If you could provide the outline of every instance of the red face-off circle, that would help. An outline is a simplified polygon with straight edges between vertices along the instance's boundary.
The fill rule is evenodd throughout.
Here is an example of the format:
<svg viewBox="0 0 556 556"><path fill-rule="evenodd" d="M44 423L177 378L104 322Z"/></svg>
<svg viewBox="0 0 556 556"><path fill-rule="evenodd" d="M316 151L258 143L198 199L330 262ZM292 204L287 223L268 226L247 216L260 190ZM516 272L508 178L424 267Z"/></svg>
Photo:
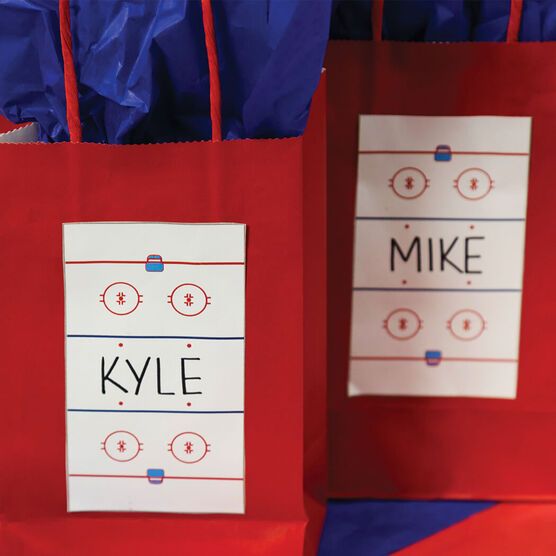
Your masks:
<svg viewBox="0 0 556 556"><path fill-rule="evenodd" d="M486 327L486 321L482 315L477 311L470 309L465 309L457 312L452 316L448 323L448 327L451 333L459 340L470 341L478 338L484 331Z"/></svg>
<svg viewBox="0 0 556 556"><path fill-rule="evenodd" d="M455 181L455 187L461 196L468 200L480 200L487 196L493 187L493 181L488 173L480 168L471 168L462 172Z"/></svg>
<svg viewBox="0 0 556 556"><path fill-rule="evenodd" d="M184 463L190 464L199 462L205 457L209 450L209 445L201 435L193 432L184 432L177 435L170 444L170 451L176 459Z"/></svg>
<svg viewBox="0 0 556 556"><path fill-rule="evenodd" d="M400 308L390 313L384 322L384 327L389 335L393 338L399 340L408 340L416 336L420 330L422 325L422 322L418 314L413 310L405 308Z"/></svg>
<svg viewBox="0 0 556 556"><path fill-rule="evenodd" d="M200 286L190 283L178 285L169 296L169 302L177 313L184 316L193 317L202 313L210 303L210 298Z"/></svg>
<svg viewBox="0 0 556 556"><path fill-rule="evenodd" d="M134 312L142 301L142 297L138 290L131 284L126 282L115 282L108 286L101 295L101 301L110 313L121 316Z"/></svg>
<svg viewBox="0 0 556 556"><path fill-rule="evenodd" d="M127 462L132 460L140 453L142 445L137 437L128 431L118 430L109 434L102 443L102 448L110 459L120 462Z"/></svg>
<svg viewBox="0 0 556 556"><path fill-rule="evenodd" d="M410 200L418 198L424 193L428 186L429 181L423 171L414 167L404 167L397 171L390 180L390 185L394 193L400 198Z"/></svg>

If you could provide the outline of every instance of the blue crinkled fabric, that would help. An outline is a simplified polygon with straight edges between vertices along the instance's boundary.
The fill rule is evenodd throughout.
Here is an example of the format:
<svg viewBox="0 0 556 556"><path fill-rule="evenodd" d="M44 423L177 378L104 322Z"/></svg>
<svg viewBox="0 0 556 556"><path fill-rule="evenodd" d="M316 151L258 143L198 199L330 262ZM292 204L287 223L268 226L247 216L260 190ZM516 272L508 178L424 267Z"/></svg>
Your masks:
<svg viewBox="0 0 556 556"><path fill-rule="evenodd" d="M72 0L72 27L84 141L130 143L210 139L208 72L199 0ZM223 137L228 138L292 137L303 132L312 94L318 82L327 39L332 5L331 38L371 39L371 0L213 0L222 88ZM68 139L56 0L0 0L0 114L15 122L38 121L43 140L59 141ZM419 41L505 41L511 0L385 0L382 37L386 40ZM556 41L556 0L524 0L520 36L521 41Z"/></svg>
<svg viewBox="0 0 556 556"><path fill-rule="evenodd" d="M200 0L110 0L72 0L71 5L73 46L79 92L84 141L119 143L133 143L210 139L209 81ZM213 0L213 7L222 91L223 138L259 138L296 136L303 132L308 115L311 97L318 83L328 38L331 0ZM38 121L43 140L58 141L68 139L56 0L0 0L0 113L15 122Z"/></svg>
<svg viewBox="0 0 556 556"><path fill-rule="evenodd" d="M39 123L43 139L54 138L67 139L65 98L57 8L57 0L0 0L0 114L15 123L30 122L35 121Z"/></svg>
<svg viewBox="0 0 556 556"><path fill-rule="evenodd" d="M522 16L522 23L520 33L520 41L552 41L556 40L556 0L528 0L524 2Z"/></svg>

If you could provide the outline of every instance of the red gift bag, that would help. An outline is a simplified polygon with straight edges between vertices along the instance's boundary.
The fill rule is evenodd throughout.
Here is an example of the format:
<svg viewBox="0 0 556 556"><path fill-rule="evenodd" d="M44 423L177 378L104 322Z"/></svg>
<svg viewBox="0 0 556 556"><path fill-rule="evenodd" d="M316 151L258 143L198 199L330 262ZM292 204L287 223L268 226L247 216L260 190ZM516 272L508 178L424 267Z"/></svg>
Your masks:
<svg viewBox="0 0 556 556"><path fill-rule="evenodd" d="M303 137L280 140L249 140L219 141L215 48L208 25L207 40L211 70L213 142L119 146L79 143L76 82L72 78L68 20L62 17L69 121L73 142L52 144L2 144L0 150L4 196L1 211L3 260L0 284L5 304L2 325L2 450L0 488L0 553L14 555L97 555L173 553L294 555L315 553L324 514L325 476L325 341L326 225L324 157L324 92L322 84L314 100L308 130ZM244 515L213 515L66 513L64 366L64 296L62 250L62 222L238 222L247 224L245 395L245 476L246 509Z"/></svg>
<svg viewBox="0 0 556 556"><path fill-rule="evenodd" d="M552 177L556 171L551 139L556 122L556 75L552 62L556 53L555 43L474 43L442 44L347 41L332 41L327 54L328 84L329 208L329 290L335 298L329 306L329 452L330 494L335 497L549 499L556 497L556 453L551 442L556 434L556 379L553 362L554 337L553 310L556 304L552 279L556 264L556 254L550 246L556 199ZM516 400L383 396L347 397L350 319L354 217L358 151L358 116L362 114L445 116L495 115L502 116L532 116L532 130L518 383ZM515 38L519 23L514 9L508 36Z"/></svg>

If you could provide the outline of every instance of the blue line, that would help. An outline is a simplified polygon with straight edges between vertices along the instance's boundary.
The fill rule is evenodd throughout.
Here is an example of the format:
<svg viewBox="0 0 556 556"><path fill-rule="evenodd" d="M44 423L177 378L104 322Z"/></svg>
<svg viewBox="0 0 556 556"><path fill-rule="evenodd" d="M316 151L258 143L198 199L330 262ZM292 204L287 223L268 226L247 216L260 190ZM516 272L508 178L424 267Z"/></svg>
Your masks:
<svg viewBox="0 0 556 556"><path fill-rule="evenodd" d="M67 338L108 338L117 339L121 338L128 339L180 339L203 340L244 340L244 337L209 337L187 336L147 336L125 335L104 335L82 334L68 334Z"/></svg>
<svg viewBox="0 0 556 556"><path fill-rule="evenodd" d="M355 219L358 220L385 221L453 221L476 222L525 222L525 218L468 218L434 217L400 217L378 216L356 216Z"/></svg>
<svg viewBox="0 0 556 556"><path fill-rule="evenodd" d="M377 287L354 287L353 291L393 291L424 292L460 292L473 293L477 292L480 293L484 292L493 293L518 293L522 291L521 289L487 289L457 288L399 288Z"/></svg>
<svg viewBox="0 0 556 556"><path fill-rule="evenodd" d="M88 412L111 413L148 413L193 414L242 414L245 412L241 410L204 411L178 410L127 410L105 409L92 409L72 408L68 408L67 412Z"/></svg>

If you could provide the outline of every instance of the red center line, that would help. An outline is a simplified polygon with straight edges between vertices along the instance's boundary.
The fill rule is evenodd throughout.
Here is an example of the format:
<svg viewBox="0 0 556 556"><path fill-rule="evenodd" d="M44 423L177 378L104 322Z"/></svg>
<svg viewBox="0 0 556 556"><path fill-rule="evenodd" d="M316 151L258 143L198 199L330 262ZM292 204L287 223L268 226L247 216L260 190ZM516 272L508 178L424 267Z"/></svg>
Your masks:
<svg viewBox="0 0 556 556"><path fill-rule="evenodd" d="M69 265L82 264L137 264L146 265L146 260L138 261L106 260L88 260L86 261L65 261L65 264ZM214 262L204 262L182 261L163 261L163 264L168 265L245 265L245 263L236 261L234 262L224 262L220 261Z"/></svg>
<svg viewBox="0 0 556 556"><path fill-rule="evenodd" d="M358 153L361 154L405 154L428 155L434 155L438 151L410 150L363 150ZM451 151L451 155L470 155L501 156L529 156L529 153L523 152L497 152L463 151Z"/></svg>
<svg viewBox="0 0 556 556"><path fill-rule="evenodd" d="M401 356L351 356L350 360L367 361L427 361L427 358L423 357ZM449 357L441 357L439 361L456 362L473 362L496 363L517 363L519 359L499 358L481 358Z"/></svg>
<svg viewBox="0 0 556 556"><path fill-rule="evenodd" d="M175 476L166 476L162 477L151 477L154 479L164 479L162 480L171 479L194 480L204 480L227 481L243 481L245 478L225 477L197 477ZM148 475L121 475L99 474L69 474L69 477L78 477L101 478L128 478L149 479Z"/></svg>

